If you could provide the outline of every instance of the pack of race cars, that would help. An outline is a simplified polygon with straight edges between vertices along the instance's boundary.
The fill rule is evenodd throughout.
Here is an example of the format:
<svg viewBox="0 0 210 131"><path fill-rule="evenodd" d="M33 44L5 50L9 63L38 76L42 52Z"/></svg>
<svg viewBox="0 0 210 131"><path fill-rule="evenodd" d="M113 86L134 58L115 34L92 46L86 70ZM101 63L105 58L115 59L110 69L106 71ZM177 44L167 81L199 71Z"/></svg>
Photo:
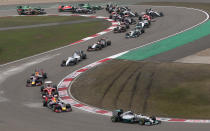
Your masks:
<svg viewBox="0 0 210 131"><path fill-rule="evenodd" d="M163 12L158 12L151 9L146 9L145 12L139 13L131 11L128 7L122 7L115 5L111 4L107 4L106 11L110 14L108 18L119 22L119 25L115 28L113 30L114 33L122 33L126 32L125 34L125 38L136 38L145 32L145 29L150 27L152 19L163 16ZM58 113L63 112L68 112L72 111L71 105L60 100L58 95L57 86L53 85L52 81L44 81L48 78L47 73L42 70L36 70L30 77L26 82L27 87L33 87L39 86L43 105L43 107L46 107L53 111ZM134 113L130 111L123 112L123 109L112 111L111 122L137 123L141 125L148 125L146 126L156 125L162 122L158 120L154 116L150 117L139 114L139 115ZM89 4L78 4L78 6L68 5L59 5L58 12L65 12L78 13L91 14L96 12L94 11L104 9L100 6L92 6ZM75 65L79 62L86 59L87 57L86 53L82 50L78 50L73 53L73 55L66 58L66 59L62 60L60 66L62 67L67 66L71 66ZM28 6L18 6L17 11L19 15L34 15L43 14L47 13L43 9L39 7L35 8ZM100 38L98 41L87 47L87 52L93 51L97 51L101 50L106 47L111 46L111 41L107 38ZM132 26L136 26L128 32L127 32Z"/></svg>
<svg viewBox="0 0 210 131"><path fill-rule="evenodd" d="M131 25L135 25L135 28L131 30L127 33L125 34L125 38L136 38L138 37L145 32L145 28L149 28L151 24L151 20L155 18L156 17L162 17L164 13L155 11L150 8L151 9L145 9L145 12L141 12L139 15L137 12L130 11L132 10L127 7L122 7L115 5L111 4L107 4L106 9L106 11L110 14L109 18L119 22L119 25L115 28L114 28L113 32L116 33L121 33L126 32L130 24Z"/></svg>
<svg viewBox="0 0 210 131"><path fill-rule="evenodd" d="M58 12L67 12L83 14L92 14L96 13L96 10L102 10L103 8L102 6L98 6L98 5L93 6L89 4L79 4L76 6L68 4L69 5L59 5L58 8ZM39 15L46 14L45 10L43 8L39 7L32 7L28 5L19 5L21 6L17 6L17 13L20 15Z"/></svg>

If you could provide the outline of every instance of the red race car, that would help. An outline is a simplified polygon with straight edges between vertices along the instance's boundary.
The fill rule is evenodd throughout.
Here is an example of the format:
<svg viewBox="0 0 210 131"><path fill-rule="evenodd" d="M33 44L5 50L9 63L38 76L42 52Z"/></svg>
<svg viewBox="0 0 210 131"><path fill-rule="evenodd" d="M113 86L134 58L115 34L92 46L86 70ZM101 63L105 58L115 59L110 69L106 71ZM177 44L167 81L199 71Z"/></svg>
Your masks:
<svg viewBox="0 0 210 131"><path fill-rule="evenodd" d="M59 5L58 10L58 12L73 12L74 11L74 7L71 5Z"/></svg>
<svg viewBox="0 0 210 131"><path fill-rule="evenodd" d="M57 90L57 86L52 84L52 81L46 81L44 86L41 87L41 91L42 97L47 96L53 96L58 94Z"/></svg>

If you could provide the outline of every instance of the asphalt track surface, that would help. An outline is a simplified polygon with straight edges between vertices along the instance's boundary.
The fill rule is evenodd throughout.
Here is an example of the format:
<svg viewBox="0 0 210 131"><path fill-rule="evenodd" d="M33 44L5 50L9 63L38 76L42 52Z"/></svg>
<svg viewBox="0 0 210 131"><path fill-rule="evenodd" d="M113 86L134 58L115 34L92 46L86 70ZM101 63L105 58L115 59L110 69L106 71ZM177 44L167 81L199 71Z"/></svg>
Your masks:
<svg viewBox="0 0 210 131"><path fill-rule="evenodd" d="M43 108L41 103L40 88L26 88L25 85L26 80L36 68L41 68L48 72L49 77L48 79L56 83L57 83L67 75L79 68L103 58L153 41L178 32L190 27L204 20L205 16L203 13L189 9L170 7L154 7L157 9L164 12L165 16L161 18L157 18L155 23L153 21L151 28L147 29L145 34L144 34L137 39L124 40L124 34L114 34L111 32L103 36L109 37L113 43L111 47L108 47L99 52L93 52L87 53L88 59L79 63L77 66L60 68L60 64L62 60L73 53L73 51L79 49L86 50L88 45L96 41L98 38L93 39L83 43L71 46L45 54L6 65L0 67L0 120L0 131L9 131L13 130L18 131L28 130L33 131L52 131L56 130L71 131L114 131L135 131L140 130L149 131L153 130L158 131L168 130L173 131L181 130L186 131L188 130L193 131L206 131L210 129L210 125L208 124L173 123L162 123L161 125L149 127L130 124L112 123L109 117L101 116L75 109L70 113L62 113L58 114L53 112L46 108ZM132 6L133 9L139 12L143 11L147 6ZM17 13L13 11L2 11L0 15L14 15ZM48 13L56 14L58 10L54 9L47 9ZM96 14L105 16L107 15L104 11L100 11Z"/></svg>

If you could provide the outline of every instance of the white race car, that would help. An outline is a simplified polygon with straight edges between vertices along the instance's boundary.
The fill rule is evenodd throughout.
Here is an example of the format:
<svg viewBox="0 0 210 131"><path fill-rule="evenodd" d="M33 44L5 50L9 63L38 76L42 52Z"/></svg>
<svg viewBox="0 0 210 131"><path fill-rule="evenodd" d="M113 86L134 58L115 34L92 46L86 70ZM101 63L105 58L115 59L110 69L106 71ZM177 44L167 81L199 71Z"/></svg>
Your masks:
<svg viewBox="0 0 210 131"><path fill-rule="evenodd" d="M162 122L158 120L157 121L156 117L153 116L153 117L144 116L140 114L138 115L130 111L125 112L124 113L122 109L118 109L120 110L116 110L112 112L112 116L111 118L112 122L117 122L132 123L137 123L141 125L148 125L148 126L160 124Z"/></svg>
<svg viewBox="0 0 210 131"><path fill-rule="evenodd" d="M137 29L149 28L150 24L151 23L147 20L143 20L139 22L138 22L136 26Z"/></svg>
<svg viewBox="0 0 210 131"><path fill-rule="evenodd" d="M151 16L152 18L157 17L162 17L163 15L163 13L162 12L158 12L153 10L150 8L151 9L146 9L146 14Z"/></svg>
<svg viewBox="0 0 210 131"><path fill-rule="evenodd" d="M128 33L126 33L125 38L136 38L140 36L140 35L144 33L144 29L141 28L141 29L134 28L136 29L132 30Z"/></svg>
<svg viewBox="0 0 210 131"><path fill-rule="evenodd" d="M62 61L61 66L68 66L77 64L77 62L82 61L80 60L86 59L86 54L82 51L75 51L73 55L74 56L69 57L65 60Z"/></svg>

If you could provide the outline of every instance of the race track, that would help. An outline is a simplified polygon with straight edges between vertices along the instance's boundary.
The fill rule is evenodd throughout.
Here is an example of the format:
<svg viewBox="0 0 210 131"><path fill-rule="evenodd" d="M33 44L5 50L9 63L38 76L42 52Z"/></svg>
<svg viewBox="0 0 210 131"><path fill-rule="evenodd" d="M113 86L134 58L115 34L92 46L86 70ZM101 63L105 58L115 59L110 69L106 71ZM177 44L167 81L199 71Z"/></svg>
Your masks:
<svg viewBox="0 0 210 131"><path fill-rule="evenodd" d="M159 39L176 33L188 28L201 22L206 18L205 14L195 10L182 8L170 7L154 7L163 12L164 12L165 16L161 18L157 18L150 28L145 31L147 32L137 39L124 40L124 34L114 34L111 32L103 36L110 38L112 42L112 46L106 48L99 52L93 52L87 53L88 59L81 62L77 65L72 67L61 68L60 65L61 61L67 56L72 55L74 50L86 50L88 45L91 44L97 40L97 38L87 41L87 42L71 46L58 50L13 63L0 67L0 102L1 106L0 111L0 130L5 131L9 131L13 130L18 131L28 130L33 131L54 131L58 130L69 131L98 131L96 130L105 131L136 131L142 130L149 131L153 130L158 131L168 130L172 131L183 130L196 131L201 130L206 131L210 129L210 125L208 124L171 123L163 123L157 126L147 127L130 124L116 124L111 122L109 117L92 114L75 109L70 113L61 113L59 114L52 112L48 109L42 107L41 99L39 91L39 88L26 88L25 85L26 80L31 73L37 68L42 68L48 73L49 77L48 79L56 83L57 83L68 74L86 65L101 59L115 54ZM14 15L17 13L13 10L9 11L4 10L0 12L1 16L10 15ZM139 12L143 11L148 6L132 6L131 8ZM56 9L47 9L48 14L58 14ZM100 10L97 15L107 16L107 14Z"/></svg>

